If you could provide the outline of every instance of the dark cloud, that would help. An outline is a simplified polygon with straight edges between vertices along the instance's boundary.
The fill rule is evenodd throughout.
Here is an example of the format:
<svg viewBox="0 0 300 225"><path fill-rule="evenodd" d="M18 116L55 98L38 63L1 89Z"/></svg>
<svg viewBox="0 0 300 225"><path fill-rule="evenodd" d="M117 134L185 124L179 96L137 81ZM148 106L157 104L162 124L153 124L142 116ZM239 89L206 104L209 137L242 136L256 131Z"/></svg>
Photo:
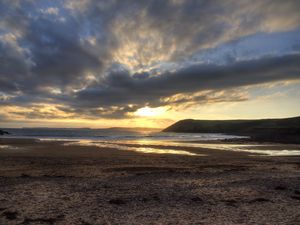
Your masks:
<svg viewBox="0 0 300 225"><path fill-rule="evenodd" d="M199 103L209 101L241 101L246 99L238 95L214 97L204 95L167 102L163 99L179 94L193 95L193 93L207 90L213 92L274 81L299 79L299 48L297 42L300 27L299 0L262 0L247 1L199 0L159 0L137 1L130 0L118 1L69 0L63 1L36 1L2 0L0 6L0 94L7 96L0 99L0 107L11 106L27 107L32 110L14 113L28 118L54 118L58 115L56 110L44 113L35 106L45 104L54 104L57 110L65 113L64 117L70 118L80 116L86 118L122 118L146 105L154 107L170 104L177 104L187 102Z"/></svg>
<svg viewBox="0 0 300 225"><path fill-rule="evenodd" d="M196 65L181 69L174 72L170 72L146 79L137 79L130 76L129 71L123 71L119 73L111 73L102 83L97 86L88 88L77 93L76 99L75 103L87 107L92 107L133 104L137 104L143 106L147 104L157 106L162 103L159 99L181 93L187 93L208 90L219 90L257 84L275 81L300 79L300 64L299 66L300 55L290 55L279 57L272 57L247 61L243 61L228 65L217 65L213 64L203 65Z"/></svg>

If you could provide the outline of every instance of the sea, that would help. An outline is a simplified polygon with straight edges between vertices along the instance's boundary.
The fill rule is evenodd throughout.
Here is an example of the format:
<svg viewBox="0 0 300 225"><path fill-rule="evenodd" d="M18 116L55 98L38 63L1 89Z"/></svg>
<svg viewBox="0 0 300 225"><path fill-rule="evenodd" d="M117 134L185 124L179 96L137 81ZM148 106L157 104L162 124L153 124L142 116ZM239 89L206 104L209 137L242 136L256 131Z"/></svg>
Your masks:
<svg viewBox="0 0 300 225"><path fill-rule="evenodd" d="M215 133L180 133L162 132L158 130L152 129L144 129L136 128L138 129L115 128L100 129L80 128L13 128L6 128L2 129L10 133L9 137L20 138L31 138L53 140L96 140L121 140L125 141L130 140L169 141L197 141L216 140L238 138L243 138L245 137Z"/></svg>
<svg viewBox="0 0 300 225"><path fill-rule="evenodd" d="M243 136L230 135L219 133L183 133L161 132L160 130L135 128L131 129L123 128L92 129L88 128L4 128L2 129L11 134L3 137L8 138L23 138L37 139L40 141L64 141L66 145L78 145L103 147L147 153L166 154L174 154L194 156L203 156L205 155L195 153L198 151L188 151L187 148L202 149L200 148L210 149L214 149L226 151L233 151L246 152L255 155L260 154L264 156L279 156L300 155L300 145L258 144L222 142L217 142L218 140L233 139L243 139L249 137Z"/></svg>

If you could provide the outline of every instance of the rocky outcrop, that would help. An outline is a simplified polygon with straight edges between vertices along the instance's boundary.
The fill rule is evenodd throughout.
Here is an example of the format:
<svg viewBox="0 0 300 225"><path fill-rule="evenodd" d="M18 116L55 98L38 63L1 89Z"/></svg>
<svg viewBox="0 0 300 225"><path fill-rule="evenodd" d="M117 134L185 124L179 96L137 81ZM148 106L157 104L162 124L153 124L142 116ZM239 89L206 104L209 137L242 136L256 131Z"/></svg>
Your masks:
<svg viewBox="0 0 300 225"><path fill-rule="evenodd" d="M0 131L0 135L8 135L9 133L5 131L1 130Z"/></svg>

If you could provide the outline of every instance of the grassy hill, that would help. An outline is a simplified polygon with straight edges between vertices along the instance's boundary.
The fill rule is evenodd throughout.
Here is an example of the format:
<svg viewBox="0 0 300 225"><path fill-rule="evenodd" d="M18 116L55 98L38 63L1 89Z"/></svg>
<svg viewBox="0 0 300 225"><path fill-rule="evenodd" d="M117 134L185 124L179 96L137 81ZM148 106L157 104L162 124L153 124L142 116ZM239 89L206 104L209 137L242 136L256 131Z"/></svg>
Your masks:
<svg viewBox="0 0 300 225"><path fill-rule="evenodd" d="M246 120L195 120L191 119L183 120L179 121L163 130L165 132L173 132L196 133L220 133L240 135L246 135L251 137L252 139L264 141L275 141L289 143L300 143L300 117L293 117L295 118L275 119Z"/></svg>

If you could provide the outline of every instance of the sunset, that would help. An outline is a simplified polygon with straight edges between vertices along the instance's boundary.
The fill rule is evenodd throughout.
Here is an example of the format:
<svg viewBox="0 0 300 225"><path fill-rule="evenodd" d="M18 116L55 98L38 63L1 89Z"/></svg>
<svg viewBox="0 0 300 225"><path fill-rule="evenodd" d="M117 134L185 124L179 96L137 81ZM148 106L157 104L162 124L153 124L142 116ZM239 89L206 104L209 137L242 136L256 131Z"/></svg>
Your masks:
<svg viewBox="0 0 300 225"><path fill-rule="evenodd" d="M198 119L237 119L278 118L298 116L300 111L299 97L300 19L298 1L209 1L184 1L180 0L160 1L25 1L11 1L2 0L0 4L1 15L0 32L1 63L0 68L0 126L5 127L31 127L44 125L52 127L108 127L113 122L125 127L132 123L140 127L156 127L163 128L181 119L192 117ZM147 113L139 113L143 108L166 109L166 113L156 113L149 119Z"/></svg>
<svg viewBox="0 0 300 225"><path fill-rule="evenodd" d="M299 224L300 198L299 180L300 130L300 1L296 0L0 0L0 225L21 224L210 224ZM11 200L5 197L10 193L15 196ZM48 202L41 206L42 196ZM18 192L22 188L28 192ZM54 211L62 211L60 216ZM28 202L27 208L22 201Z"/></svg>

